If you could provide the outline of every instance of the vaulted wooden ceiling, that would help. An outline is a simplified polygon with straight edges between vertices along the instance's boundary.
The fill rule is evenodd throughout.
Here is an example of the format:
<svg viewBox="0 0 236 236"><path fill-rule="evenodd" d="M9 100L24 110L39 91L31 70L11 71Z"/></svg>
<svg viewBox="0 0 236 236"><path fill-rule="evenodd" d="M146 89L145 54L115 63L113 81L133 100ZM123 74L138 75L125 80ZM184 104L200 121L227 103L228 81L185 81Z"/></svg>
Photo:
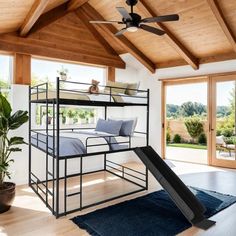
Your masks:
<svg viewBox="0 0 236 236"><path fill-rule="evenodd" d="M117 5L129 9L124 0L30 0L24 1L0 0L0 50L7 50L43 56L52 56L63 59L124 68L124 64L119 55L125 53L131 54L152 72L157 68L185 65L189 65L196 71L201 63L236 59L236 0L230 0L140 0L135 9L142 17L148 17L178 13L181 19L177 22L160 23L152 25L166 30L165 36L159 37L140 30L134 33L128 33L118 38L113 35L123 26L117 25L91 25L88 20L120 20L120 16L116 9ZM43 52L44 47L48 49L47 53Z"/></svg>

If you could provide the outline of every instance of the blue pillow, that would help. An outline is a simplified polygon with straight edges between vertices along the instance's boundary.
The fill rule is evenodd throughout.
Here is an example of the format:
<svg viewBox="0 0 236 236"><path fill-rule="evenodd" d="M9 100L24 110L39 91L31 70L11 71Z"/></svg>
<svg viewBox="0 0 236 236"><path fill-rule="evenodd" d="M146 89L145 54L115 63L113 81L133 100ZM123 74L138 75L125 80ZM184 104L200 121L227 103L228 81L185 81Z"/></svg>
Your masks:
<svg viewBox="0 0 236 236"><path fill-rule="evenodd" d="M122 123L122 121L108 120L99 119L97 123L95 131L104 132L115 135L119 135Z"/></svg>
<svg viewBox="0 0 236 236"><path fill-rule="evenodd" d="M134 120L119 120L123 122L122 123L119 134L121 136L132 136L133 130ZM116 121L118 120L114 120L108 119L110 121Z"/></svg>

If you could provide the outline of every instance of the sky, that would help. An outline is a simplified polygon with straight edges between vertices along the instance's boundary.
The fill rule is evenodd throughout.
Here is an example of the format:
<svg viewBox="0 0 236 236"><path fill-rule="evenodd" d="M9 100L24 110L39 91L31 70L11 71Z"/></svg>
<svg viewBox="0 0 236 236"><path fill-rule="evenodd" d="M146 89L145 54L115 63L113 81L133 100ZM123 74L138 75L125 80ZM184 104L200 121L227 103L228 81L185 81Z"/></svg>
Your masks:
<svg viewBox="0 0 236 236"><path fill-rule="evenodd" d="M185 102L189 101L201 103L205 105L207 105L207 83L196 83L194 84L179 85L169 86L167 88L166 103L169 104L181 105ZM226 82L221 82L217 83L217 106L225 106L229 105L229 100L231 97L230 93L234 87L236 82L232 81L228 81Z"/></svg>

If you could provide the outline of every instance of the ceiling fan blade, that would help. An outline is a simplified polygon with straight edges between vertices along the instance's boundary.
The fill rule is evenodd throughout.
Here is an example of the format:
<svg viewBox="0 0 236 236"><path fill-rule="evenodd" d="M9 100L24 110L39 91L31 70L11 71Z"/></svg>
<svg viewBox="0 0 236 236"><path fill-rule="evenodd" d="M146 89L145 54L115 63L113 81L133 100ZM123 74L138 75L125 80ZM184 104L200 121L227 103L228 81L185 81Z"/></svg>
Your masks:
<svg viewBox="0 0 236 236"><path fill-rule="evenodd" d="M140 28L144 30L155 34L160 36L165 34L165 31L161 30L157 28L152 27L147 25L142 25L141 23Z"/></svg>
<svg viewBox="0 0 236 236"><path fill-rule="evenodd" d="M95 24L114 24L112 23L125 24L123 22L119 21L101 21L97 20L99 21L89 21L90 23Z"/></svg>
<svg viewBox="0 0 236 236"><path fill-rule="evenodd" d="M115 36L119 36L123 35L123 34L127 29L128 28L124 28L122 29L115 34Z"/></svg>
<svg viewBox="0 0 236 236"><path fill-rule="evenodd" d="M179 19L179 15L177 14L172 14L173 15L156 16L158 17L146 18L144 19L140 22L147 23L161 22L172 21L178 21Z"/></svg>
<svg viewBox="0 0 236 236"><path fill-rule="evenodd" d="M125 20L132 20L132 18L130 14L128 12L124 7L116 7L116 8Z"/></svg>

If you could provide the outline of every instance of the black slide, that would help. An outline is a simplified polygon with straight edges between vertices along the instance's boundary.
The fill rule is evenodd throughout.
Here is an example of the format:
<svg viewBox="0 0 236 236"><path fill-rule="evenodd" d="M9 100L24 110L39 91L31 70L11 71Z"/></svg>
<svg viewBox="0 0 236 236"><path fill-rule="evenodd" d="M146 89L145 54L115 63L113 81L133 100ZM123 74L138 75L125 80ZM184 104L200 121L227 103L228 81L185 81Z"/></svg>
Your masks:
<svg viewBox="0 0 236 236"><path fill-rule="evenodd" d="M154 150L151 146L135 148L135 152L149 170L169 195L173 201L183 214L190 223L195 226L206 230L216 223L216 222L209 220L204 217L204 214L206 210L204 206L195 196L181 180L170 168Z"/></svg>

